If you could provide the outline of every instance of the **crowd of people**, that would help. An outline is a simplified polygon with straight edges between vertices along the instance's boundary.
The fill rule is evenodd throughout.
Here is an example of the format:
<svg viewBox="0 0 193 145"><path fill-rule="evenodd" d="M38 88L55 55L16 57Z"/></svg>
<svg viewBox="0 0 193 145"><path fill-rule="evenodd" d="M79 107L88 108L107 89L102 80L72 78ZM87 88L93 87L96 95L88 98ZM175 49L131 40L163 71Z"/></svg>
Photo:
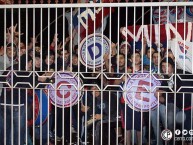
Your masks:
<svg viewBox="0 0 193 145"><path fill-rule="evenodd" d="M11 144L18 145L29 144L38 140L43 144L61 142L65 144L70 144L70 140L72 133L72 126L77 134L77 140L82 144L89 144L87 137L91 134L97 134L98 123L102 121L105 125L101 136L107 136L106 140L103 140L104 144L108 144L108 137L110 136L110 144L114 144L118 138L125 140L126 144L130 145L133 141L137 144L164 144L164 140L161 137L161 130L168 129L175 133L175 129L181 129L191 130L192 118L192 103L193 81L187 81L193 79L192 74L179 69L175 60L175 56L166 41L159 44L153 43L149 46L144 36L143 41L133 42L128 42L124 40L120 43L111 43L109 52L102 55L100 60L104 60L104 65L98 68L91 68L80 62L79 45L74 45L73 36L67 37L62 45L58 38L58 34L54 35L49 47L43 49L36 38L30 38L29 45L19 39L21 33L17 32L17 24L7 28L6 39L6 45L1 44L0 55L0 69L1 73L0 82L0 94L0 144ZM81 74L78 79L82 81L83 89L79 101L74 105L70 107L59 107L54 104L50 104L49 114L47 116L49 121L39 124L39 126L35 126L34 104L34 95L36 90L44 90L47 85L55 83L54 74L67 73ZM144 72L151 74L158 74L161 85L155 92L155 96L159 102L157 107L151 110L145 112L137 110L127 104L124 93L124 87L128 80L134 74L143 74ZM181 123L176 124L176 114L183 109L184 119ZM135 141L131 138L134 130L136 131ZM172 139L166 143L171 144L176 140ZM34 120L29 126L30 119ZM188 133L185 137L191 137ZM192 144L188 140L186 144ZM118 127L121 131L117 133ZM109 132L109 125L112 130Z"/></svg>

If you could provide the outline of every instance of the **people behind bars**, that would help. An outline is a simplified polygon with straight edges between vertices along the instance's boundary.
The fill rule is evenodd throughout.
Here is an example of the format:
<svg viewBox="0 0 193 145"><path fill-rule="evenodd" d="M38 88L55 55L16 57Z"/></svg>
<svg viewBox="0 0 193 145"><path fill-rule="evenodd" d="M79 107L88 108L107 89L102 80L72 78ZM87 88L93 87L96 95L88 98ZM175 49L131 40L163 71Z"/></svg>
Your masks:
<svg viewBox="0 0 193 145"><path fill-rule="evenodd" d="M38 42L37 38L31 38L28 45L16 38L18 35L17 26L8 28L6 44L1 46L0 53L1 84L0 109L0 144L23 144L27 140L33 142L40 140L44 145L49 141L51 145L59 142L63 142L70 145L72 134L72 127L76 133L81 144L89 143L88 134L100 134L99 127L106 123L103 127L107 129L106 135L107 139L109 134L112 143L125 138L127 145L129 145L133 142L138 145L143 144L163 144L164 142L160 136L162 130L169 129L174 133L176 128L182 129L191 130L191 121L192 101L191 96L193 83L191 74L183 70L179 70L175 61L175 56L169 46L166 46L166 42L162 42L162 45L155 44L147 45L144 37L144 42L128 42L123 40L121 43L112 43L110 52L104 54L100 58L104 60L104 68L89 68L87 65L80 62L80 57L79 50L77 45L73 46L72 40L68 36L65 40L64 45L60 42L57 34L53 35L53 39L48 47L42 46ZM33 128L34 124L28 126L28 117L26 112L34 112L34 105L33 95L35 94L34 90L39 89L45 89L47 84L54 84L54 80L53 76L54 72L80 74L81 81L86 85L82 88L83 96L76 104L68 108L60 108L50 103L51 107L49 117L50 121L35 127L35 133ZM154 74L158 74L161 83L161 87L156 89L155 96L158 100L158 107L148 112L142 112L136 110L127 104L124 95L124 86L128 79L134 74L144 72ZM182 110L185 117L184 122L183 120L174 127L176 123L175 116ZM108 123L112 122L111 127L112 132L109 132L109 128ZM40 137L31 138L38 132ZM117 132L118 128L123 131ZM42 126L42 132L39 131ZM169 144L173 143L172 139ZM177 92L171 90L179 90Z"/></svg>

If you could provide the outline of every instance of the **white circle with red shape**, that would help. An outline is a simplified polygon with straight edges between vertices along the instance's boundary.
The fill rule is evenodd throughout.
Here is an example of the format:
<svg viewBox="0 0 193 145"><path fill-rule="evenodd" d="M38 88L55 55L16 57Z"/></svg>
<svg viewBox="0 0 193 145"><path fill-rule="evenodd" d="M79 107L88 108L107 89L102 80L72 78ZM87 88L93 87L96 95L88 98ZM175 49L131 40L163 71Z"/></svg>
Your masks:
<svg viewBox="0 0 193 145"><path fill-rule="evenodd" d="M78 80L81 87L82 81L75 76L74 78L72 73L60 73L62 74L58 75L57 76L55 79L55 83L53 84L56 88L55 89L50 85L47 86L49 92L49 96L52 104L62 108L63 107L69 107L74 105L78 103L79 99L82 95L82 93L77 90L78 88Z"/></svg>
<svg viewBox="0 0 193 145"><path fill-rule="evenodd" d="M137 111L147 112L151 109L152 110L156 108L158 104L158 100L157 99L154 95L157 86L161 86L161 82L160 81L155 79L154 77L147 73L139 73L131 76L131 78L127 80L127 82L125 86L126 94L125 92L124 98L129 107ZM150 81L150 77L151 79L151 84Z"/></svg>
<svg viewBox="0 0 193 145"><path fill-rule="evenodd" d="M108 38L106 36L99 33L97 33L89 35L82 40L79 46L79 50L80 60L82 64L90 68L96 68L100 67L104 64L104 60L103 62L101 61L104 54L109 53L110 51L110 42Z"/></svg>

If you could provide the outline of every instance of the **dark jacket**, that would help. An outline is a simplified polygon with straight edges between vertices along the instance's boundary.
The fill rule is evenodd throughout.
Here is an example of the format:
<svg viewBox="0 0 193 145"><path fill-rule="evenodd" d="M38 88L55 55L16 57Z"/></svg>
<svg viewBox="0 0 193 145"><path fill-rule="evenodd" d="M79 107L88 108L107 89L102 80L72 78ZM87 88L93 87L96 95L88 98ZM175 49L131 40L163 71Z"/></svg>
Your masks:
<svg viewBox="0 0 193 145"><path fill-rule="evenodd" d="M2 93L0 99L0 103L11 104L11 103L16 104L25 104L27 96L26 93L27 90L31 88L31 85L33 88L33 72L31 75L30 72L24 71L15 71L18 70L18 64L13 65L13 71L8 71L11 70L11 67L7 69L9 70L7 71L6 71L2 74L7 77L1 77L0 80L3 84ZM7 82L8 84L4 83ZM13 103L12 101L13 99Z"/></svg>
<svg viewBox="0 0 193 145"><path fill-rule="evenodd" d="M189 73L185 72L185 75L184 75L182 70L177 70L176 81L175 80L175 74L173 77L173 85L171 85L172 89L175 92L171 93L173 92L169 89L167 88L162 88L163 91L169 92L168 95L167 100L166 100L166 94L163 95L163 96L165 99L165 104L166 102L166 101L169 103L174 103L175 96L176 98L176 106L182 109L183 107L183 94L184 96L184 108L192 107L191 106L191 93L193 93L193 81L190 81L193 79L193 75ZM164 86L168 87L169 84L168 81L162 81L162 86ZM166 76L165 78L167 78ZM176 90L175 89L176 86ZM176 95L175 94L176 91Z"/></svg>
<svg viewBox="0 0 193 145"><path fill-rule="evenodd" d="M87 92L87 95L84 94L83 99L82 97L82 101L83 105L87 106L91 107L90 108L87 113L89 118L90 117L94 116L93 115L93 109L95 110L94 114L101 114L101 111L103 115L103 119L108 119L109 117L109 112L110 112L111 118L111 119L116 116L116 112L117 108L116 109L117 103L117 98L115 94L114 96L114 94L110 92L110 100L109 97L109 93L107 92L103 92L103 97L100 96L96 97L95 96L95 101L91 92ZM109 104L110 106L110 110L109 109ZM95 104L92 103L94 102Z"/></svg>

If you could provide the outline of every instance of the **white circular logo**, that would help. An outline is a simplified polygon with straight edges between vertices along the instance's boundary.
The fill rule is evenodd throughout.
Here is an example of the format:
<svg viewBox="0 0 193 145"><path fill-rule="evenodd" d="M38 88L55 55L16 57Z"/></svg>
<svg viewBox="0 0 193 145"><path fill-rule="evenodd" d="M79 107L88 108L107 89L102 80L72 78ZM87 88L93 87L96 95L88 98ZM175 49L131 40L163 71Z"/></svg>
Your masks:
<svg viewBox="0 0 193 145"><path fill-rule="evenodd" d="M193 130L189 130L189 133L192 137L193 133Z"/></svg>
<svg viewBox="0 0 193 145"><path fill-rule="evenodd" d="M181 133L181 132L178 128L175 132L176 135L180 135Z"/></svg>
<svg viewBox="0 0 193 145"><path fill-rule="evenodd" d="M148 73L137 73L131 76L131 77L127 82L125 86L126 88L125 87L126 92L125 97L126 102L131 108L137 110L135 111L140 111L147 112L151 109L152 109L156 108L158 104L158 100L157 99L154 95L155 91L156 91L156 87L161 85L160 81L154 78L155 76L156 75L152 76ZM151 78L151 82L150 80Z"/></svg>
<svg viewBox="0 0 193 145"><path fill-rule="evenodd" d="M94 34L96 35L92 34L82 40L80 46L79 52L80 56L80 61L86 66L90 68L98 67L102 67L100 66L103 65L104 62L101 61L104 54L109 53L110 49L110 43L109 39L105 36L101 34L98 33Z"/></svg>
<svg viewBox="0 0 193 145"><path fill-rule="evenodd" d="M80 85L81 85L81 80L76 77L71 73L61 73L60 75L59 73L55 79L55 83L52 85L48 85L47 87L49 92L49 96L52 103L53 104L58 106L59 107L69 107L76 104L81 96L82 96L82 93L78 91L79 89L78 84L78 80ZM54 85L54 89L53 87Z"/></svg>
<svg viewBox="0 0 193 145"><path fill-rule="evenodd" d="M187 135L188 133L188 131L184 129L182 132L183 135Z"/></svg>
<svg viewBox="0 0 193 145"><path fill-rule="evenodd" d="M161 136L163 140L168 141L172 139L172 132L170 130L166 129L162 131Z"/></svg>

